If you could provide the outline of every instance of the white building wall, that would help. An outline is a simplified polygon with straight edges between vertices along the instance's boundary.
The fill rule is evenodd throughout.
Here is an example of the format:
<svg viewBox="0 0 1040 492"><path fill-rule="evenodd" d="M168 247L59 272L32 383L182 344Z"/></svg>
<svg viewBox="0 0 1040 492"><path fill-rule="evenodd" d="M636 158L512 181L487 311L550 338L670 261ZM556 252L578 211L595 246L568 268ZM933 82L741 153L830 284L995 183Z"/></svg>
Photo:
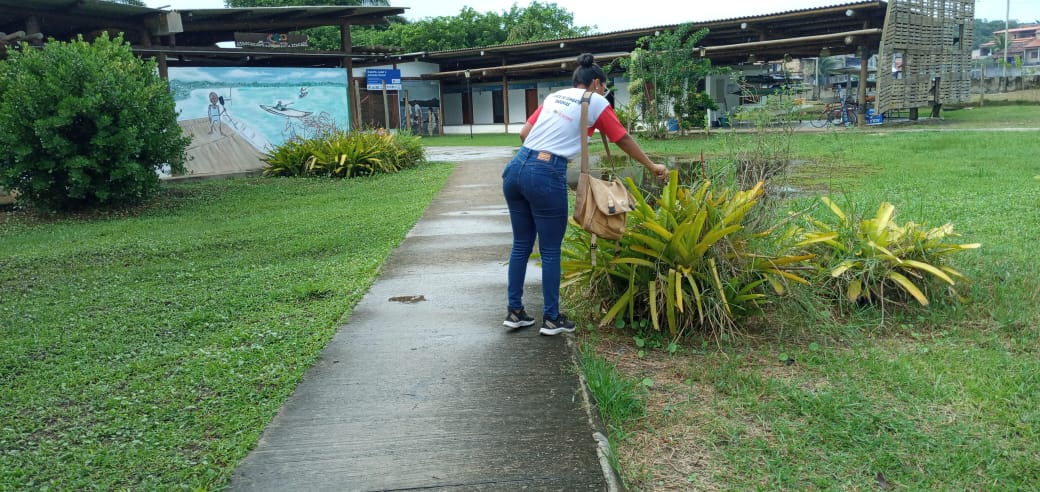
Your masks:
<svg viewBox="0 0 1040 492"><path fill-rule="evenodd" d="M526 91L522 89L509 90L509 122L523 124L526 120Z"/></svg>
<svg viewBox="0 0 1040 492"><path fill-rule="evenodd" d="M630 103L630 99L628 91L629 83L628 79L614 79L609 85L614 94L615 102L615 106L626 106Z"/></svg>
<svg viewBox="0 0 1040 492"><path fill-rule="evenodd" d="M407 95L410 101L419 100L431 100L440 98L440 87L439 82L434 81L403 80L403 92L407 92ZM400 97L404 99L404 93Z"/></svg>
<svg viewBox="0 0 1040 492"><path fill-rule="evenodd" d="M493 113L492 98L495 93L490 90L483 90L474 88L473 96L474 114L474 123L479 125L484 124L490 124L494 123Z"/></svg>
<svg viewBox="0 0 1040 492"><path fill-rule="evenodd" d="M539 83L538 88L538 104L541 105L549 94L566 88L570 88L572 85L559 85L561 82L553 81L555 82Z"/></svg>
<svg viewBox="0 0 1040 492"><path fill-rule="evenodd" d="M462 109L462 100L463 94L457 93L445 93L442 106L444 115L443 125L462 125L463 120Z"/></svg>
<svg viewBox="0 0 1040 492"><path fill-rule="evenodd" d="M437 64L424 62L410 62L406 63L398 63L397 68L401 69L402 77L407 78L416 77L420 77L424 74L431 73L439 71L439 65Z"/></svg>
<svg viewBox="0 0 1040 492"><path fill-rule="evenodd" d="M473 128L462 123L462 100L468 94L445 92L443 101L445 134L467 134L471 131L475 133L500 133L504 130L508 133L518 133L526 119L526 89L509 89L509 127L501 123L494 123L493 106L493 97L501 97L501 91L493 91L490 85L483 84L470 87L472 91L474 122ZM570 80L537 81L538 106L542 104L547 96L556 91L572 87ZM616 104L628 104L629 100L628 90L629 82L622 78L615 78L608 83L614 92ZM463 91L467 90L464 86Z"/></svg>

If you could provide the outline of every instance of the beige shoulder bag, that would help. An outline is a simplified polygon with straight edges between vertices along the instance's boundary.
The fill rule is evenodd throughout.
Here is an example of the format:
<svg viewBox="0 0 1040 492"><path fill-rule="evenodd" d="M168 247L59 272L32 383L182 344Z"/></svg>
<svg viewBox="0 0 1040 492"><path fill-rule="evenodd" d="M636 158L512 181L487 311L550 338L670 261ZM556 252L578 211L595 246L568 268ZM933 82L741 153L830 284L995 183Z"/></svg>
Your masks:
<svg viewBox="0 0 1040 492"><path fill-rule="evenodd" d="M595 250L597 237L618 241L623 235L626 222L626 212L634 209L634 199L620 179L615 178L611 182L589 176L587 123L588 107L592 92L588 90L582 97L581 119L579 124L581 144L581 166L576 191L576 199L573 219L585 230L592 234L593 264L595 264Z"/></svg>

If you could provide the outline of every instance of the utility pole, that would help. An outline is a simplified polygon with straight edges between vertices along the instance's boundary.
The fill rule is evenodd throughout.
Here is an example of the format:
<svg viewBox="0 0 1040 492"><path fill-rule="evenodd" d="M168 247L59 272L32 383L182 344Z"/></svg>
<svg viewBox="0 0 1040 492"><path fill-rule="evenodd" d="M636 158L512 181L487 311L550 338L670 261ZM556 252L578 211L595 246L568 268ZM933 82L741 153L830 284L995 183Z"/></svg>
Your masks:
<svg viewBox="0 0 1040 492"><path fill-rule="evenodd" d="M1005 30L1004 37L1003 60L1002 66L1003 68L1002 76L1003 82L1003 92L1007 92L1007 75L1009 32L1009 22L1010 0L1006 0Z"/></svg>
<svg viewBox="0 0 1040 492"><path fill-rule="evenodd" d="M470 70L467 69L465 72L465 76L467 84L467 96L469 100L468 106L470 113L469 117L470 121L469 127L470 129L470 140L473 136L474 103L473 101L471 85L471 75Z"/></svg>
<svg viewBox="0 0 1040 492"><path fill-rule="evenodd" d="M815 61L814 76L814 90L817 95L816 99L818 100L820 98L819 77L819 73L820 57L816 57Z"/></svg>

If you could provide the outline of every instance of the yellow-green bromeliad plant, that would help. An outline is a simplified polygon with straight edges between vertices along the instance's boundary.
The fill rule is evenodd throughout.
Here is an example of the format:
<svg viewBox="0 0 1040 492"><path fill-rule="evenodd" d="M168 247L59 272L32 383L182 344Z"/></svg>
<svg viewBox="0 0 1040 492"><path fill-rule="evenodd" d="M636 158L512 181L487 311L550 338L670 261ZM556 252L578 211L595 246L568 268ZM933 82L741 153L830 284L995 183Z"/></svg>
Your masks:
<svg viewBox="0 0 1040 492"><path fill-rule="evenodd" d="M808 216L809 227L801 244L815 248L819 254L824 273L824 282L853 303L879 303L883 306L885 301L902 302L909 300L908 295L925 307L929 302L929 295L941 291L935 287L944 287L950 293L957 280L966 281L964 276L946 263L949 255L962 251L979 248L979 243L955 244L948 241L954 236L952 223L929 229L913 222L900 225L894 221L895 207L890 203L882 202L874 217L857 221L827 197L821 197L836 221L825 221Z"/></svg>
<svg viewBox="0 0 1040 492"><path fill-rule="evenodd" d="M625 319L631 325L646 319L654 330L666 329L674 339L691 329L699 328L716 335L736 327L735 319L758 312L762 304L769 301L770 287L773 293L783 294L789 281L808 283L798 272L813 255L778 255L755 250L775 238L772 230L756 233L745 229L743 222L764 192L762 182L750 190L736 191L716 188L707 180L695 188L679 187L677 171L673 171L655 204L650 205L630 177L625 182L635 198L636 209L628 214L628 225L623 237L615 242L599 239L597 248L590 250L590 235L573 226L563 245L563 287L578 285L602 303L600 326ZM594 265L592 255L598 255Z"/></svg>

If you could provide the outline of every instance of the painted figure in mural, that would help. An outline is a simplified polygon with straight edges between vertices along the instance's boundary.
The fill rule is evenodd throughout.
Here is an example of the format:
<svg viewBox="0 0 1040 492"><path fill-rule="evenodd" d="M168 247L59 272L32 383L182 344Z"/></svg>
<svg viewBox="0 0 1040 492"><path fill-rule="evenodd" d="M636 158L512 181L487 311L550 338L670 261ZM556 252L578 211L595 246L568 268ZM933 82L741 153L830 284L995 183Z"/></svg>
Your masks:
<svg viewBox="0 0 1040 492"><path fill-rule="evenodd" d="M273 107L275 109L279 111L283 111L287 109L288 109L288 105L284 103L280 100L279 99Z"/></svg>
<svg viewBox="0 0 1040 492"><path fill-rule="evenodd" d="M210 103L207 108L207 113L210 127L208 133L212 134L216 129L220 135L223 135L221 120L222 108L218 103L218 95L214 92L209 92L209 99Z"/></svg>

